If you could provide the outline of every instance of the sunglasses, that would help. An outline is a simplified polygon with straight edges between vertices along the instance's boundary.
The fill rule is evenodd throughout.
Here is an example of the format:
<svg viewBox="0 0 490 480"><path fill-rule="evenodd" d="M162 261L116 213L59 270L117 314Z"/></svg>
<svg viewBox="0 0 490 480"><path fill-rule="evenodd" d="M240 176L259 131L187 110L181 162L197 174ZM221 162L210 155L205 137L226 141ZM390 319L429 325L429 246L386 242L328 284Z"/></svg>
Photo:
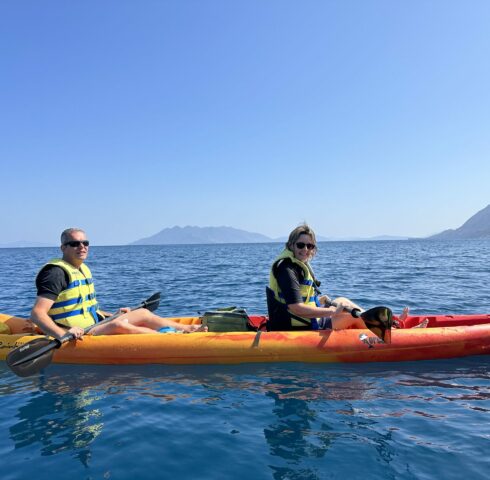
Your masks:
<svg viewBox="0 0 490 480"><path fill-rule="evenodd" d="M316 248L316 245L309 243L298 242L295 244L298 249L303 249L306 247L308 250L312 250Z"/></svg>
<svg viewBox="0 0 490 480"><path fill-rule="evenodd" d="M69 241L64 243L65 246L69 246L73 248L76 248L82 246L88 247L89 245L89 241L87 240L83 240L85 241Z"/></svg>

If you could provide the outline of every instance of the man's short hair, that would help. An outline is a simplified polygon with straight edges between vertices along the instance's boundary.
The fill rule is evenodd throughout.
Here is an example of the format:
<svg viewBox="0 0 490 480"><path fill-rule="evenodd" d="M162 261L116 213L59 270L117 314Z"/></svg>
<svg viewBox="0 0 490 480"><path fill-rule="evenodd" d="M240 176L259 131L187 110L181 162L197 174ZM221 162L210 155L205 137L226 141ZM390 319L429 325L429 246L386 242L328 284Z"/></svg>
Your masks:
<svg viewBox="0 0 490 480"><path fill-rule="evenodd" d="M85 231L79 228L73 227L66 229L62 232L61 237L61 244L63 245L72 239L71 238L72 233L79 232L85 233Z"/></svg>

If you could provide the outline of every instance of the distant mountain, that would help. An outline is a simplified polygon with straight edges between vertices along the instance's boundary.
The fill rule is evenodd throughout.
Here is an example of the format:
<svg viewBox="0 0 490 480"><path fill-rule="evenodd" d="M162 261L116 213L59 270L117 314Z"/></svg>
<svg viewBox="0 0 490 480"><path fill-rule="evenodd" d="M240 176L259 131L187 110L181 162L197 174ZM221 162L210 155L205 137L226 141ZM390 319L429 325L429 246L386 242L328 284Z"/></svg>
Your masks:
<svg viewBox="0 0 490 480"><path fill-rule="evenodd" d="M483 238L490 238L490 205L489 205L478 212L465 222L463 225L456 229L449 229L435 235L428 237L429 240L450 239L460 239Z"/></svg>
<svg viewBox="0 0 490 480"><path fill-rule="evenodd" d="M132 245L150 245L173 244L209 244L232 243L258 243L273 242L274 240L264 235L224 226L218 227L205 227L189 226L183 227L175 226L171 228L165 228L155 235L141 239L129 244Z"/></svg>
<svg viewBox="0 0 490 480"><path fill-rule="evenodd" d="M392 241L399 240L409 240L413 237L402 237L395 235L379 235L375 237L363 238L359 240L369 241L374 240L372 241L381 240L394 240Z"/></svg>
<svg viewBox="0 0 490 480"><path fill-rule="evenodd" d="M289 237L285 236L277 238L271 238L261 234L224 226L218 227L205 227L189 226L183 227L176 226L169 228L165 228L158 233L149 237L143 238L130 243L129 245L150 245L173 244L210 244L233 243L263 243L276 242L285 243ZM356 237L340 238L326 237L317 235L317 241L325 242L332 241L360 241L383 240L405 240L410 237L381 236L366 238Z"/></svg>
<svg viewBox="0 0 490 480"><path fill-rule="evenodd" d="M0 244L0 248L17 248L38 247L53 247L54 245L46 243L27 241L18 241L14 242L4 243Z"/></svg>

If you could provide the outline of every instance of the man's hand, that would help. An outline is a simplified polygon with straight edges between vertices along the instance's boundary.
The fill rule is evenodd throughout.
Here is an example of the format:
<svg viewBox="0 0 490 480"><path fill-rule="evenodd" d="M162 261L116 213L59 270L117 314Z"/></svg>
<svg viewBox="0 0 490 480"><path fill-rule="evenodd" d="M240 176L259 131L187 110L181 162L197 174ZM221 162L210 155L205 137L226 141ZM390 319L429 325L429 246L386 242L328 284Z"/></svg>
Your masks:
<svg viewBox="0 0 490 480"><path fill-rule="evenodd" d="M83 328L74 326L76 327L72 327L66 332L73 334L74 338L78 340L83 340L84 330Z"/></svg>

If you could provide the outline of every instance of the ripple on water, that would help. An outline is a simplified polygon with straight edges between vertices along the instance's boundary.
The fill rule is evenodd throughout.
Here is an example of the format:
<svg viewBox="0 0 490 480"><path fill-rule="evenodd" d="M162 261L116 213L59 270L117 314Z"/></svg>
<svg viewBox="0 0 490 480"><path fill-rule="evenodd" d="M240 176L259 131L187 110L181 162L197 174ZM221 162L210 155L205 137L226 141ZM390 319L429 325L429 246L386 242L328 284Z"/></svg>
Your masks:
<svg viewBox="0 0 490 480"><path fill-rule="evenodd" d="M6 466L1 480L24 478L45 479L54 472L69 472L73 478L147 478L155 472L169 478L340 479L388 478L399 479L460 479L462 471L473 480L488 478L490 356L448 361L361 365L308 365L302 364L172 367L50 366L42 375L27 379L15 378L4 365L0 367L0 392L3 407L0 422L0 453ZM397 310L408 304L414 313L463 313L490 312L490 300L485 289L489 282L490 242L332 242L322 243L314 267L326 293L347 295L365 305L387 304ZM271 260L280 250L280 244L233 246L93 247L90 265L95 275L101 303L108 309L135 304L159 289L163 295L158 313L165 315L192 315L205 308L236 304L254 312L265 312L264 290ZM0 300L4 311L27 315L34 298L33 277L42 263L55 254L57 249L12 249L0 252L1 271L19 272L0 279ZM115 271L123 287L113 284Z"/></svg>

